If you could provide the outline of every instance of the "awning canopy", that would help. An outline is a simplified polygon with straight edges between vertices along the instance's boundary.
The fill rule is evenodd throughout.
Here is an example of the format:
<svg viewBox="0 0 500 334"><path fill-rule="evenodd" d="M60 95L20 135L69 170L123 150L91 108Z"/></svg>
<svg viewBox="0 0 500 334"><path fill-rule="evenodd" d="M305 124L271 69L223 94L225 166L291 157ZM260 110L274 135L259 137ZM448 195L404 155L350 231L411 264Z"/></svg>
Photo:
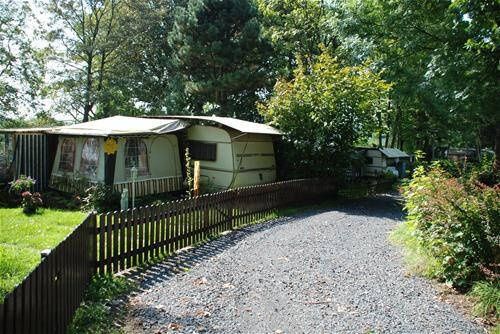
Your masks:
<svg viewBox="0 0 500 334"><path fill-rule="evenodd" d="M44 133L48 130L53 129L49 127L45 127L43 128L11 128L1 129L0 127L0 133L16 133L27 134Z"/></svg>
<svg viewBox="0 0 500 334"><path fill-rule="evenodd" d="M251 122L233 118L228 117L210 116L195 116L173 115L169 115L167 116L158 116L159 118L178 119L188 119L205 121L217 123L241 132L244 133L260 134L275 135L282 135L282 132L271 126L264 124Z"/></svg>
<svg viewBox="0 0 500 334"><path fill-rule="evenodd" d="M90 136L99 136L103 137L112 136L137 135L143 135L164 134L181 130L187 127L186 123L180 120L173 119L142 118L138 117L115 116L111 117L67 126L62 126L49 129L45 133L67 135Z"/></svg>

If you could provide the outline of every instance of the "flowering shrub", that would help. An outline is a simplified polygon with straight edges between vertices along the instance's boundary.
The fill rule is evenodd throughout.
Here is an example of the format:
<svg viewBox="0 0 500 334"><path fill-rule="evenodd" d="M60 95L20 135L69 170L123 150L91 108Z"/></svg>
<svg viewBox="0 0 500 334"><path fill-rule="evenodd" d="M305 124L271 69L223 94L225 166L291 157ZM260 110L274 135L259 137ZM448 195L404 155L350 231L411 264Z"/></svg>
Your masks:
<svg viewBox="0 0 500 334"><path fill-rule="evenodd" d="M43 206L43 201L40 193L38 192L32 193L28 191L24 191L21 195L22 199L21 205L25 214L31 214L36 213L39 207Z"/></svg>
<svg viewBox="0 0 500 334"><path fill-rule="evenodd" d="M451 177L441 169L437 167L431 167L427 173L422 166L415 170L413 180L403 188L403 193L406 199L405 207L408 213L407 223L411 225L414 229L415 236L421 246L427 250L431 256L437 259L440 265L434 275L460 289L468 289L473 281L482 278L484 269L494 263L499 254L500 240L500 189L496 187L488 187L470 180L461 180Z"/></svg>
<svg viewBox="0 0 500 334"><path fill-rule="evenodd" d="M18 179L13 181L9 183L10 185L10 191L16 193L14 194L19 195L28 190L35 185L36 181L30 177L28 177L24 175L20 175Z"/></svg>

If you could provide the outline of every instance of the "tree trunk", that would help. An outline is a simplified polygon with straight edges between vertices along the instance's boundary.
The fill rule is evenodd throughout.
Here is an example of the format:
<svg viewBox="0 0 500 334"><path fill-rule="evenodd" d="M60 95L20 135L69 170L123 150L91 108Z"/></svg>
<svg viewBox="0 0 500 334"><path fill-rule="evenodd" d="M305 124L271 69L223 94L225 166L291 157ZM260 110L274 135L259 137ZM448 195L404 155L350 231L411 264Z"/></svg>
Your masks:
<svg viewBox="0 0 500 334"><path fill-rule="evenodd" d="M85 104L84 107L84 113L83 117L82 122L88 122L89 120L90 113L92 109L92 105L90 104Z"/></svg>
<svg viewBox="0 0 500 334"><path fill-rule="evenodd" d="M87 66L86 77L85 98L84 109L83 120L81 121L85 122L89 121L90 114L92 109L91 97L92 91L91 93L92 87L92 68L93 54L88 54L87 57Z"/></svg>

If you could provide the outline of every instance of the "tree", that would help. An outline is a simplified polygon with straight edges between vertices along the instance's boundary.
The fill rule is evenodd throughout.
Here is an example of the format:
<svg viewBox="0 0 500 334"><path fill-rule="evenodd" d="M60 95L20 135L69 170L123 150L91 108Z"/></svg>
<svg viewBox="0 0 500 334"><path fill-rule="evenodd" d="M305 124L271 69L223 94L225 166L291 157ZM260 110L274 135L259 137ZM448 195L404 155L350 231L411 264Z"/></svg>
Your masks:
<svg viewBox="0 0 500 334"><path fill-rule="evenodd" d="M59 64L58 70L54 74L56 79L52 86L54 95L61 98L60 108L62 112L68 113L76 120L87 121L95 115L96 108L105 92L110 69L117 51L121 44L121 40L117 36L122 0L86 0L82 1L70 0L50 0L48 8L53 16L55 29L51 31L49 38L54 44L54 58ZM107 106L100 106L106 110Z"/></svg>
<svg viewBox="0 0 500 334"><path fill-rule="evenodd" d="M490 136L483 136L498 123L497 107L499 102L498 43L498 1L421 1L401 0L393 1L371 0L362 1L354 0L346 3L341 12L342 21L350 23L343 26L347 35L359 36L361 41L366 41L373 46L370 56L383 72L384 79L394 83L391 98L395 111L390 121L389 130L395 142L405 141L405 149L422 149L432 158L437 147L451 145L480 147L491 144Z"/></svg>
<svg viewBox="0 0 500 334"><path fill-rule="evenodd" d="M287 152L286 161L290 164L288 168L291 175L301 177L315 175L334 175L340 178L350 161L349 156L355 143L371 134L377 126L377 115L384 112L387 102L388 84L381 80L379 74L373 72L368 64L352 67L340 65L338 61L327 53L320 55L315 63L309 68L300 63L295 72L295 77L290 81L281 80L276 84L272 98L265 104L261 105L260 109L266 120L284 132Z"/></svg>
<svg viewBox="0 0 500 334"><path fill-rule="evenodd" d="M189 0L186 7L177 7L173 29L169 36L169 42L173 52L174 69L181 77L181 91L185 96L185 109L192 112L202 112L203 106L212 105L211 112L223 116L236 116L250 120L258 118L255 107L255 103L268 85L267 65L270 46L262 37L256 9L249 0Z"/></svg>
<svg viewBox="0 0 500 334"><path fill-rule="evenodd" d="M109 73L110 88L108 88L106 97L113 108L112 112L122 114L162 114L174 111L178 114L181 110L183 95L179 93L180 79L172 63L172 56L173 52L167 38L173 27L175 7L183 5L185 0L159 0L137 1L127 0L123 6L120 28L117 34L122 42L121 47L117 50L116 61L113 65L113 71Z"/></svg>
<svg viewBox="0 0 500 334"><path fill-rule="evenodd" d="M321 0L257 0L260 16L264 29L265 36L272 42L274 51L272 58L275 75L280 76L284 75L289 78L293 75L293 71L298 64L298 59L305 65L313 64L317 56L324 52L328 52L333 56L339 44L336 28L335 13L332 9L331 5Z"/></svg>
<svg viewBox="0 0 500 334"><path fill-rule="evenodd" d="M9 1L0 0L0 121L4 120L9 117L18 116L23 110L28 112L34 110L37 105L37 98L40 94L45 67L44 50L34 49L31 38L27 34L27 19L35 21L31 14L31 10L28 4Z"/></svg>

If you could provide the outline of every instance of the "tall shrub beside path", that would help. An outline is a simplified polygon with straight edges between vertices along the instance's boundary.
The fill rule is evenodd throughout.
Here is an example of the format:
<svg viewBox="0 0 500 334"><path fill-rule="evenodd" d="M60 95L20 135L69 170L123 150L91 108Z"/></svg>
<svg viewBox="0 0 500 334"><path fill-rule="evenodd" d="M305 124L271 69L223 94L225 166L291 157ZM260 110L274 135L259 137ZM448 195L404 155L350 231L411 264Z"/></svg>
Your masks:
<svg viewBox="0 0 500 334"><path fill-rule="evenodd" d="M474 281L484 278L486 272L494 270L500 252L500 189L493 187L488 187L470 180L462 180L450 177L444 172L438 168L432 168L426 173L423 168L419 168L415 173L413 180L404 188L403 193L406 199L405 207L408 213L407 221L419 243L430 255L438 260L439 265L434 275L457 288L464 290L469 288Z"/></svg>

